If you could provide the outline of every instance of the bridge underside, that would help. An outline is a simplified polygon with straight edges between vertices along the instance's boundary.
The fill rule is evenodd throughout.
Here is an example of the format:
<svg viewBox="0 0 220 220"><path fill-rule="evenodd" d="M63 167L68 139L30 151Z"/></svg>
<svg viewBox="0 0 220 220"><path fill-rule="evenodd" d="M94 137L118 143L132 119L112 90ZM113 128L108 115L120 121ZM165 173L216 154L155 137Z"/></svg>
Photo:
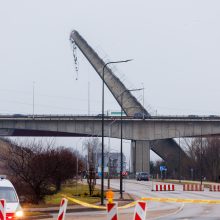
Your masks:
<svg viewBox="0 0 220 220"><path fill-rule="evenodd" d="M16 129L0 129L0 136L10 136L33 137L91 137L91 135L80 133L73 133L56 131L50 131L38 130L34 130Z"/></svg>

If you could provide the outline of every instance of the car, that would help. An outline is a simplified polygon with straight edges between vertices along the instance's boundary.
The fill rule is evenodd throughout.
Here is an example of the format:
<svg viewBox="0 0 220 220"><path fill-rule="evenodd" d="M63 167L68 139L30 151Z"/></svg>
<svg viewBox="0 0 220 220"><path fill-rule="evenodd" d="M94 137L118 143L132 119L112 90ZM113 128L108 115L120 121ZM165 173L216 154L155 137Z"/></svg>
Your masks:
<svg viewBox="0 0 220 220"><path fill-rule="evenodd" d="M146 172L141 172L137 174L137 179L136 177L137 181L146 180L144 181L149 181L149 174Z"/></svg>
<svg viewBox="0 0 220 220"><path fill-rule="evenodd" d="M134 112L133 118L136 119L145 119L150 118L150 115L147 114L143 112L136 112L135 114Z"/></svg>
<svg viewBox="0 0 220 220"><path fill-rule="evenodd" d="M189 118L199 118L199 116L197 115L188 115Z"/></svg>
<svg viewBox="0 0 220 220"><path fill-rule="evenodd" d="M20 204L18 196L14 187L12 183L7 179L6 180L6 176L2 175L0 175L0 199L4 199L6 202L6 220L13 220L22 219L23 215L23 212Z"/></svg>
<svg viewBox="0 0 220 220"><path fill-rule="evenodd" d="M95 116L99 117L103 117L102 116L106 117L108 115L104 114L98 114Z"/></svg>

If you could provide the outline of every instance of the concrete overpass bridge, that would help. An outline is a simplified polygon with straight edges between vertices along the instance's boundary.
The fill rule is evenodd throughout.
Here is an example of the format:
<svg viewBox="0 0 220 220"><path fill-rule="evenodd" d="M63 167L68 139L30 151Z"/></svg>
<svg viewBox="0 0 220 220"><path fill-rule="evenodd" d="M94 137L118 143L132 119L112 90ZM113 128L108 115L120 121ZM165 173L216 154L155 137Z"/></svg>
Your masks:
<svg viewBox="0 0 220 220"><path fill-rule="evenodd" d="M48 136L71 137L80 137L100 136L102 135L101 126L101 117L91 116L36 116L34 118L31 116L16 116L18 117L13 116L8 116L0 117L0 136ZM142 141L146 141L162 140L170 138L206 136L219 135L220 133L220 117L172 117L165 116L161 117L152 117L148 119L135 119L128 117L123 117L123 139ZM109 134L113 138L121 138L121 122L120 117L105 117L104 126L104 136L108 138Z"/></svg>

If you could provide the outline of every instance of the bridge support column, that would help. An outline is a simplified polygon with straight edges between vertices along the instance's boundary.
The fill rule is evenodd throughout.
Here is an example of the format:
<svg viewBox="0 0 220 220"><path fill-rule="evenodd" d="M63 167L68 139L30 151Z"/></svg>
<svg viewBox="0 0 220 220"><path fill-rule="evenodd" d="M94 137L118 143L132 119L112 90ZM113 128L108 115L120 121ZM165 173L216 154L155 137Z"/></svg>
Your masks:
<svg viewBox="0 0 220 220"><path fill-rule="evenodd" d="M131 143L131 172L135 174L138 172L150 172L150 141L136 141L132 140Z"/></svg>

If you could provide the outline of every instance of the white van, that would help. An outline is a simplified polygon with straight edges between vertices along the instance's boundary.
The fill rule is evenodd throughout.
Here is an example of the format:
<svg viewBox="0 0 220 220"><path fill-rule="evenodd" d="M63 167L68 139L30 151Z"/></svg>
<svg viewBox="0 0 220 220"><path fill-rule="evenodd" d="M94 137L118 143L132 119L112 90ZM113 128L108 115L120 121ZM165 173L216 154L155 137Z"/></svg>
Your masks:
<svg viewBox="0 0 220 220"><path fill-rule="evenodd" d="M23 212L20 205L19 199L17 195L16 191L14 187L10 181L6 179L6 176L4 176L0 175L0 199L5 199L6 201L6 220L9 220L22 219L23 215Z"/></svg>

